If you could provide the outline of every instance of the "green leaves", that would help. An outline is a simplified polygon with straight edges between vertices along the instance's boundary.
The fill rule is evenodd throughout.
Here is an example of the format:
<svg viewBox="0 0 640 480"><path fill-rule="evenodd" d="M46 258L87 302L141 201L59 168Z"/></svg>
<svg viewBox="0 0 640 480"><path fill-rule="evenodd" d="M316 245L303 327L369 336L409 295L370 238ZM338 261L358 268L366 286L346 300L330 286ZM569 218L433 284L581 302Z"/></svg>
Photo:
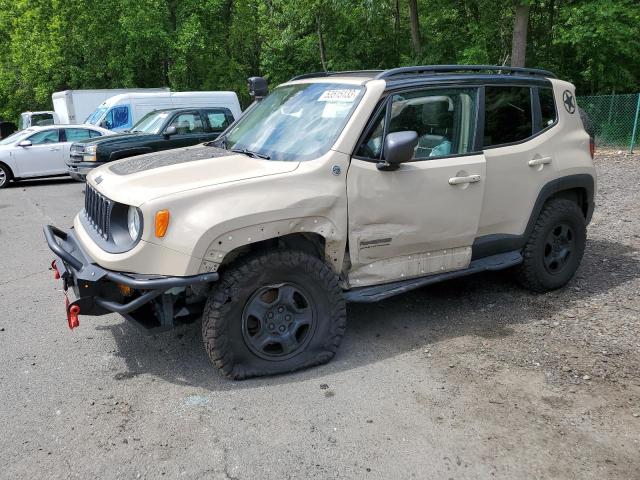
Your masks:
<svg viewBox="0 0 640 480"><path fill-rule="evenodd" d="M509 62L514 13L517 0L418 0L421 47L417 59L412 54L408 0L0 0L0 115L14 119L23 110L51 109L51 92L72 88L149 87L168 86L175 90L203 90L228 89L236 91L247 105L246 77L263 74L274 85L301 73L322 70L324 61L328 70L377 69L416 63L481 63L500 64ZM548 68L576 83L581 93L640 91L640 3L636 0L524 0L530 5L527 65Z"/></svg>

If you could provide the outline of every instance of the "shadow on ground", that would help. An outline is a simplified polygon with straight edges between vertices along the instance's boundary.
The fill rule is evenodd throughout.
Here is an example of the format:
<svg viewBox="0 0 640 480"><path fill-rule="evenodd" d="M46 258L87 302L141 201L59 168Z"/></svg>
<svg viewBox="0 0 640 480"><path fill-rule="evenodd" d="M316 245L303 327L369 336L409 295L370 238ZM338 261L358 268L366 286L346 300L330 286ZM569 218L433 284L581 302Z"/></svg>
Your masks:
<svg viewBox="0 0 640 480"><path fill-rule="evenodd" d="M110 331L117 342L117 354L125 360L128 369L115 375L114 379L127 380L141 374L151 374L173 383L200 387L214 391L282 384L316 378L369 364L454 337L471 335L486 339L511 335L509 326L541 320L640 277L640 261L632 258L633 248L617 243L601 240L590 240L581 268L571 283L562 290L542 295L532 295L513 284L510 272L480 274L430 286L374 304L350 304L348 308L348 323L347 334L337 356L329 364L297 373L235 383L222 377L209 362L201 342L199 321L159 335L147 335L125 321L96 328Z"/></svg>

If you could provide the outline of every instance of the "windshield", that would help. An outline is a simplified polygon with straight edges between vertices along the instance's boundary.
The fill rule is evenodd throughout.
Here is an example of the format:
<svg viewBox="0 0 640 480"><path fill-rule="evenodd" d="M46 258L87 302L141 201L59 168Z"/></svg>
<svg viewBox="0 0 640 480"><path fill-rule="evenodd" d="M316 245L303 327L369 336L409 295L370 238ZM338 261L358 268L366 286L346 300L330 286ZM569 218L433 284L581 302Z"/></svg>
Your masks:
<svg viewBox="0 0 640 480"><path fill-rule="evenodd" d="M146 115L131 128L132 132L140 132L150 134L159 134L161 129L165 122L169 114L168 112L162 112L154 111Z"/></svg>
<svg viewBox="0 0 640 480"><path fill-rule="evenodd" d="M87 118L84 123L97 125L97 123L100 118L107 111L107 107L105 105L104 107L100 106L90 114Z"/></svg>
<svg viewBox="0 0 640 480"><path fill-rule="evenodd" d="M233 128L222 139L226 148L236 150L247 150L274 160L303 161L319 157L328 151L334 143L362 96L363 88L359 86L331 83L310 83L285 86L277 88L243 116Z"/></svg>
<svg viewBox="0 0 640 480"><path fill-rule="evenodd" d="M14 133L11 135L1 140L0 141L0 145L8 145L19 141L35 132L31 129L25 129Z"/></svg>

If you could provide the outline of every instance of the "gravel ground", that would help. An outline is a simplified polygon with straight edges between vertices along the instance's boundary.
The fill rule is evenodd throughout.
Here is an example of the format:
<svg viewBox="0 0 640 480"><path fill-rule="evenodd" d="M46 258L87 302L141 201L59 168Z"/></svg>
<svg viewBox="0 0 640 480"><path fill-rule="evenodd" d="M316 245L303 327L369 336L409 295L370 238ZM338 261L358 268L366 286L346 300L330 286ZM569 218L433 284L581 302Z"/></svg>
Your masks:
<svg viewBox="0 0 640 480"><path fill-rule="evenodd" d="M281 479L285 478L592 479L640 479L640 193L640 156L598 156L599 190L584 261L575 279L563 290L543 295L532 295L513 286L507 273L483 274L422 289L373 305L350 305L347 336L337 357L328 365L291 375L240 382L225 381L209 364L200 342L198 322L158 336L145 335L116 315L95 318L81 317L81 326L71 333L65 326L60 285L46 268L51 258L40 231L45 222L66 227L83 202L82 186L68 181L32 181L0 192L0 355L0 478L90 478Z"/></svg>

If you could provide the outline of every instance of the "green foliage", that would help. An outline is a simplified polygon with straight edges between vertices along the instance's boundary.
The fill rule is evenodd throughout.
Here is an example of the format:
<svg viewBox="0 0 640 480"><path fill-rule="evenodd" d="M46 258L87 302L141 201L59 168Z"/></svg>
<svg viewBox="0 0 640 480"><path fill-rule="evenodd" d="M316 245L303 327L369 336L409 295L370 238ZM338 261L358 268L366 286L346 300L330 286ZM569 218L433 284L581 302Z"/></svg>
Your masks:
<svg viewBox="0 0 640 480"><path fill-rule="evenodd" d="M409 64L466 63L508 64L515 5L524 1L530 6L527 64L554 70L558 75L576 83L581 93L639 91L640 83L640 2L631 0L418 0L421 51L415 58L411 49L408 1L399 0L0 0L0 115L15 118L22 110L51 109L51 93L64 89L168 86L175 90L231 89L237 91L246 105L246 77L264 74L273 85L301 73L320 70L377 69Z"/></svg>

